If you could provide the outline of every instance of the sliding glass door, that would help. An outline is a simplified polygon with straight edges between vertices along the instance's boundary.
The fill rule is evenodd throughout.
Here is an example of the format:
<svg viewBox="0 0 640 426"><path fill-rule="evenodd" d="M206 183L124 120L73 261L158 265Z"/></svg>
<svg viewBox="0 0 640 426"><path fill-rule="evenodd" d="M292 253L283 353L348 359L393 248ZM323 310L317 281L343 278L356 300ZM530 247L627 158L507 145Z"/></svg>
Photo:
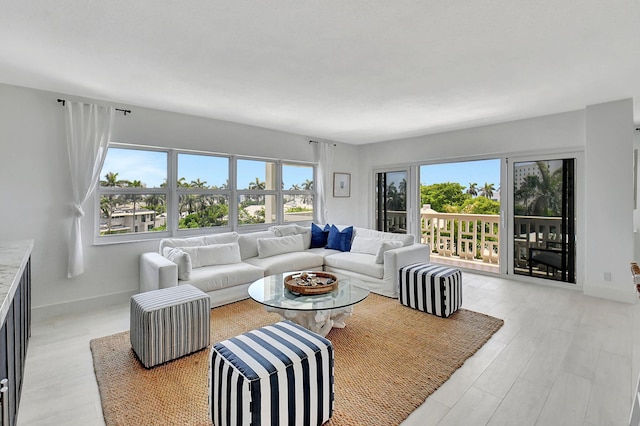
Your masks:
<svg viewBox="0 0 640 426"><path fill-rule="evenodd" d="M510 259L510 273L576 284L576 159L559 156L555 158L516 158L507 160L510 186L510 215L509 226L512 231L509 247Z"/></svg>
<svg viewBox="0 0 640 426"><path fill-rule="evenodd" d="M395 171L381 172L376 173L375 183L376 185L376 198L375 221L377 230L398 233L407 233L408 228L407 199L409 176L409 170L399 170Z"/></svg>

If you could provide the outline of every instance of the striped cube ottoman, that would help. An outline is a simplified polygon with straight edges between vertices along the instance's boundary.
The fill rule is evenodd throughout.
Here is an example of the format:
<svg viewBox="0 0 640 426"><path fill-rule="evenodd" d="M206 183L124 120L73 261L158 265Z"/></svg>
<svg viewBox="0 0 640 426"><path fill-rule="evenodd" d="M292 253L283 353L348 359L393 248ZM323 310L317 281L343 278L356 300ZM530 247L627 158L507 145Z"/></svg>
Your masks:
<svg viewBox="0 0 640 426"><path fill-rule="evenodd" d="M207 347L210 341L210 299L208 295L191 285L182 285L174 287L151 291L133 295L131 299L130 316L130 341L133 349L139 359L145 367L149 368L194 352Z"/></svg>
<svg viewBox="0 0 640 426"><path fill-rule="evenodd" d="M462 306L462 276L459 269L431 264L417 263L401 268L399 272L399 299L402 304L409 307L445 318L449 316Z"/></svg>
<svg viewBox="0 0 640 426"><path fill-rule="evenodd" d="M210 418L214 425L321 425L332 417L334 396L333 347L330 341L317 334L289 321L275 323L212 345L209 372L209 404Z"/></svg>

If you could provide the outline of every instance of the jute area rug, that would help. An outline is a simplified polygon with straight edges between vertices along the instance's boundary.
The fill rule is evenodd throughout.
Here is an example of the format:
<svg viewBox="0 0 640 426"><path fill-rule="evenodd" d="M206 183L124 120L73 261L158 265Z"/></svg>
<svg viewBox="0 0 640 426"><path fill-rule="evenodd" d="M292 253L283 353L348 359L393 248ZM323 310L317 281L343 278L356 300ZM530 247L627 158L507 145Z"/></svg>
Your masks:
<svg viewBox="0 0 640 426"><path fill-rule="evenodd" d="M335 352L335 394L334 413L329 425L398 425L443 383L503 325L502 320L472 311L460 309L446 320L402 306L397 300L372 294L355 307L354 315L347 319L346 329L332 329L326 337L333 343ZM92 340L90 344L106 425L211 425L208 416L208 349L148 370L139 363L129 343L129 331ZM276 313L266 313L263 306L251 300L245 300L211 310L211 343L217 342L281 319Z"/></svg>

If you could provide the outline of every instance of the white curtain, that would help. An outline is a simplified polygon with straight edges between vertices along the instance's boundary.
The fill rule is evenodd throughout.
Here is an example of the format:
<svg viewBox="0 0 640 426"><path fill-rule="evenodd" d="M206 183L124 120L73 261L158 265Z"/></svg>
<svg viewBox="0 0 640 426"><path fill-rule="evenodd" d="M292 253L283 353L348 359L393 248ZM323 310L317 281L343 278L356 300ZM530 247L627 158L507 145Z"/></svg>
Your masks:
<svg viewBox="0 0 640 426"><path fill-rule="evenodd" d="M325 142L317 142L316 151L316 161L318 161L317 184L317 193L319 198L317 204L317 222L320 224L325 224L329 221L327 205L328 192L332 190L332 175L331 175L333 156L333 152L334 144Z"/></svg>
<svg viewBox="0 0 640 426"><path fill-rule="evenodd" d="M65 119L69 162L73 199L73 215L69 242L68 279L80 275L84 272L83 249L81 231L81 220L84 215L82 206L90 196L98 183L102 166L106 156L108 143L110 138L114 114L114 108L82 103L66 101L65 108Z"/></svg>

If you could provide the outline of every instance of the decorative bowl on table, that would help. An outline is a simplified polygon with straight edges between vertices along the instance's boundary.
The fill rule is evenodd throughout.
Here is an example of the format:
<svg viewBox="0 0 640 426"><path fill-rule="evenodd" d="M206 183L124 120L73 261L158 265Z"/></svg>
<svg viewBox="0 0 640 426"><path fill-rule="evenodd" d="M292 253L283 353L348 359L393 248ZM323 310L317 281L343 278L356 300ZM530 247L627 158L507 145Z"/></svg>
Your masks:
<svg viewBox="0 0 640 426"><path fill-rule="evenodd" d="M301 272L289 275L284 278L284 285L291 293L302 295L315 295L328 293L336 289L338 285L338 280L336 276L329 273L317 271L311 272Z"/></svg>

